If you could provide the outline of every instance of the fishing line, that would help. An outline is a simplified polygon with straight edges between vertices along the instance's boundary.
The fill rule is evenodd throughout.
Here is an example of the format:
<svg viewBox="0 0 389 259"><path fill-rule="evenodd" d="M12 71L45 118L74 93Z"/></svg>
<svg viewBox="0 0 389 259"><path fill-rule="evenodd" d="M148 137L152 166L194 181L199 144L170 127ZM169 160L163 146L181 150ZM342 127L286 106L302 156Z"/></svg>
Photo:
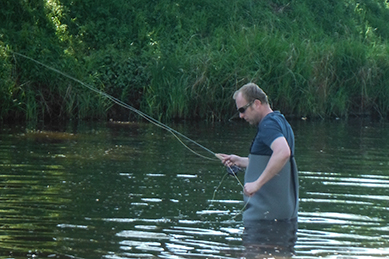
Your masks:
<svg viewBox="0 0 389 259"><path fill-rule="evenodd" d="M97 93L103 96L122 107L130 110L136 113L145 119L153 124L166 130L171 133L174 137L178 139L181 144L182 144L189 150L193 153L201 157L209 160L218 161L218 160L214 158L210 158L202 155L190 148L177 136L179 136L185 139L201 148L215 156L216 153L207 148L202 145L179 132L148 115L133 107L114 97L85 83L63 72L56 69L36 60L22 54L16 52L12 52L15 54L32 61L38 64L47 68L48 69L60 74L65 77L72 80Z"/></svg>
<svg viewBox="0 0 389 259"><path fill-rule="evenodd" d="M159 121L135 108L112 96L85 83L61 71L54 68L34 59L22 54L15 52L11 52L16 55L17 55L34 62L44 67L61 75L78 83L92 91L107 98L108 99L122 107L134 112L146 120L155 125L171 133L183 146L196 155L205 159L215 161L222 160L220 156L214 152L202 145ZM219 159L207 157L195 151L183 142L181 138L183 138L199 147L217 157ZM245 188L237 176L235 171L229 166L227 166L231 173L236 179L242 188ZM215 189L212 200L214 200L217 191L221 185L225 178L230 173L226 173L223 177L217 188ZM233 217L233 219L243 211L247 205L249 200L248 200L244 206L238 214Z"/></svg>
<svg viewBox="0 0 389 259"><path fill-rule="evenodd" d="M251 198L251 196L249 196L245 204L244 205L236 215L231 218L231 220L233 220L239 215L241 215L247 206ZM244 186L243 185L237 176L237 174L233 173L233 175L236 179L242 188L243 190L244 188ZM231 167L229 165L228 168L232 171Z"/></svg>
<svg viewBox="0 0 389 259"><path fill-rule="evenodd" d="M218 190L222 184L226 177L226 176L230 174L231 173L227 173L229 172L225 173L219 184L215 189L213 193L213 195L209 206L207 207L210 208L213 206L213 201L215 200L216 194ZM238 216L242 214L246 208L251 198L250 196L249 196L247 201L245 202L244 206L240 209L238 213L231 218L231 220L233 220ZM236 179L238 183L239 183L243 190L245 188L237 176L237 174L233 173L232 174ZM231 167L227 165L228 168L232 171Z"/></svg>
<svg viewBox="0 0 389 259"><path fill-rule="evenodd" d="M219 183L219 184L215 189L213 193L213 194L210 205L209 204L209 208L213 206L213 202L215 199L216 193L222 184L224 180L228 174L229 173L225 173L223 177Z"/></svg>

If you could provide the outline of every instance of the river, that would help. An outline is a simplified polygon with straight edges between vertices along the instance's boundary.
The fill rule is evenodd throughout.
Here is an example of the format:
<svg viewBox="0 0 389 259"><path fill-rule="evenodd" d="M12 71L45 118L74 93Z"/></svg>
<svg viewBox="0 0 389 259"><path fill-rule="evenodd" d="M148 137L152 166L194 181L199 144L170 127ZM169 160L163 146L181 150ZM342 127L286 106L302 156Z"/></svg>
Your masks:
<svg viewBox="0 0 389 259"><path fill-rule="evenodd" d="M242 236L244 228L241 215L243 209L242 190L243 173L238 174L238 179L226 174L226 168L207 151L181 138L182 143L168 131L147 122L112 123L82 123L57 126L24 127L20 125L0 124L0 258L207 258L289 258L275 253L271 248L268 253L243 245ZM389 124L358 119L325 121L291 121L296 136L296 157L300 179L300 204L297 235L292 258L385 258L389 256L388 202L389 198ZM226 123L185 122L168 124L174 129L214 152L233 153L246 156L256 129L240 120Z"/></svg>

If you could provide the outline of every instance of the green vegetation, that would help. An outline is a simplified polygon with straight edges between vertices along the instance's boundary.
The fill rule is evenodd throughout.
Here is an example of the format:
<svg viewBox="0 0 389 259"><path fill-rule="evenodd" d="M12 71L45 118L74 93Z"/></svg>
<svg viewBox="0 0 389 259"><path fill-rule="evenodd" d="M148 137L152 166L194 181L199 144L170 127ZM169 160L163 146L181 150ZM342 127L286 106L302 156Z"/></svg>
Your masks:
<svg viewBox="0 0 389 259"><path fill-rule="evenodd" d="M0 15L0 114L1 119L16 118L29 120L56 119L128 119L134 115L75 82L14 53L20 53L61 71L85 83L105 92L158 119L199 119L216 120L229 118L235 110L231 97L234 91L245 83L252 81L258 84L268 93L274 108L288 115L326 118L333 116L344 117L363 114L377 115L382 118L389 118L389 25L389 2L385 0L324 0L320 1L272 0L257 1L249 0L226 1L216 0L183 0L179 1L161 0L111 0L6 0L1 2Z"/></svg>

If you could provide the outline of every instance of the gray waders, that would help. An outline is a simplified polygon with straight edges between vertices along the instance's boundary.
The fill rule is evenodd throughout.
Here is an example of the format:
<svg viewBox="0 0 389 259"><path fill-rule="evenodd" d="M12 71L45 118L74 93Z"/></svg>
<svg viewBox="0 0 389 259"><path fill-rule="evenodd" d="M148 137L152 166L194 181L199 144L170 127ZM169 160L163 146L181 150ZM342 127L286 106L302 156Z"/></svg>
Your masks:
<svg viewBox="0 0 389 259"><path fill-rule="evenodd" d="M244 195L245 202L248 202L246 209L243 214L243 221L268 220L287 220L297 218L298 204L298 173L296 163L293 156L291 157L281 171L269 181L257 192L250 198ZM257 180L267 165L270 158L270 156L257 155L249 154L249 163L245 173L245 183Z"/></svg>

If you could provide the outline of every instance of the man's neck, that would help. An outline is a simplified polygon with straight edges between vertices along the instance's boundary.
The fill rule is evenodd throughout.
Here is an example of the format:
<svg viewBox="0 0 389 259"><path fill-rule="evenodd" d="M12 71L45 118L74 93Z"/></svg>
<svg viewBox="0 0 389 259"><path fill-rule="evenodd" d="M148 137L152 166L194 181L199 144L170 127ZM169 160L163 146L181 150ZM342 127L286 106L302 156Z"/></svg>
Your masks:
<svg viewBox="0 0 389 259"><path fill-rule="evenodd" d="M264 110L264 114L263 119L265 117L269 114L273 112L273 111L269 106L265 108L267 109Z"/></svg>

